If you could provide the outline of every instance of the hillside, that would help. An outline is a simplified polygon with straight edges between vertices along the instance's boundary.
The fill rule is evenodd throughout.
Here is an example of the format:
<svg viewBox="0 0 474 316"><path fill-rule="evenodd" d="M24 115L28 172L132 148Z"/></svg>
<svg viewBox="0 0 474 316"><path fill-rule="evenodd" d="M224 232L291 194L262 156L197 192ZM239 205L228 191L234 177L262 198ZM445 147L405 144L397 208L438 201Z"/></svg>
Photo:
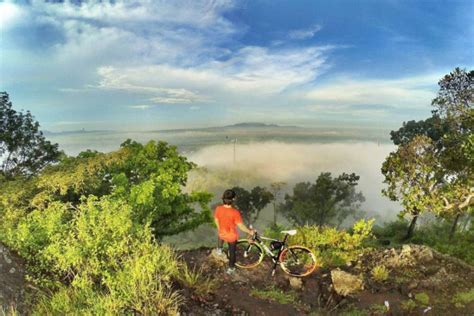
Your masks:
<svg viewBox="0 0 474 316"><path fill-rule="evenodd" d="M280 269L274 277L270 277L270 266L268 261L264 261L260 267L247 270L239 270L235 276L229 276L224 273L226 263L216 257L210 249L200 249L182 252L181 256L191 269L200 269L206 277L213 280L212 292L203 294L196 290L176 285L185 297L181 309L182 315L322 315L330 314L361 315L472 315L474 308L474 268L461 261L439 253L425 246L406 245L401 249L381 249L371 251L349 266L345 266L338 269L320 269L308 277L301 279L287 277ZM10 305L16 306L20 312L25 311L25 288L23 261L1 245L2 256L0 258L0 298L5 309ZM390 271L386 281L375 281L371 271L373 267L382 264L386 265Z"/></svg>

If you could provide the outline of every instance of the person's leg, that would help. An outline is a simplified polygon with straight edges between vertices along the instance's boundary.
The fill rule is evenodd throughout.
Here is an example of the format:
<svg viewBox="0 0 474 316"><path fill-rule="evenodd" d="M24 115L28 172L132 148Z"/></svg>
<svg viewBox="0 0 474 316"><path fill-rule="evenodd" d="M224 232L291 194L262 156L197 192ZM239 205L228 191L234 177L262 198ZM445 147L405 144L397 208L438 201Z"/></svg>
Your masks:
<svg viewBox="0 0 474 316"><path fill-rule="evenodd" d="M222 240L218 237L217 253L218 255L222 255L222 252L224 241Z"/></svg>
<svg viewBox="0 0 474 316"><path fill-rule="evenodd" d="M229 267L230 269L234 269L235 268L236 256L236 246L237 242L236 241L234 242L230 242L228 243L229 247Z"/></svg>

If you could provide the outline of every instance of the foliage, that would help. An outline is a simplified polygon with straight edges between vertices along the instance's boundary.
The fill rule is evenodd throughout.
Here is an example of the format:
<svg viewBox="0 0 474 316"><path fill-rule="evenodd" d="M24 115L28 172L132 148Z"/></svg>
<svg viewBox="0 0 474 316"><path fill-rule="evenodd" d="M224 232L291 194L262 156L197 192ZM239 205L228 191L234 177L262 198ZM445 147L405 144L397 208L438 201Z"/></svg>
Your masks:
<svg viewBox="0 0 474 316"><path fill-rule="evenodd" d="M435 187L439 180L439 171L440 167L435 157L435 148L432 141L425 136L415 136L412 141L405 145L399 147L397 151L389 154L382 167L382 172L385 177L384 183L389 186L381 192L393 201L401 201L403 208L402 215L408 214L414 217L407 236L409 238L413 230L414 221L421 213L438 208L442 206L434 191Z"/></svg>
<svg viewBox="0 0 474 316"><path fill-rule="evenodd" d="M474 210L474 151L471 145L474 128L474 110L472 106L474 101L474 71L467 71L457 68L439 81L439 91L437 97L431 102L435 109L431 118L417 122L411 121L405 124L397 131L391 131L392 140L398 147L397 151L390 154L384 163L382 169L388 188L382 192L392 200L400 200L404 208L402 215L409 214L413 216L406 237L411 237L418 215L424 212L430 212L446 218L454 218L450 237L454 233L459 217Z"/></svg>
<svg viewBox="0 0 474 316"><path fill-rule="evenodd" d="M357 211L360 207L360 203L366 201L361 192L354 191L360 176L353 174L348 174L344 173L336 178L332 178L331 173L321 173L314 184L307 182L297 183L293 189L293 195L285 195L285 201L280 207L280 212L289 220L301 226L306 225L316 225L321 226L337 223L338 227L349 215L356 216Z"/></svg>
<svg viewBox="0 0 474 316"><path fill-rule="evenodd" d="M461 116L472 108L472 104L474 103L474 70L468 71L459 68L455 68L453 71L443 77L439 82L440 89L436 98L432 101L432 105L442 114L449 117L457 117Z"/></svg>
<svg viewBox="0 0 474 316"><path fill-rule="evenodd" d="M284 291L275 287L276 286L271 286L264 289L257 289L255 288L251 290L250 295L263 299L265 299L277 302L281 304L291 304L297 301L297 298L295 293L291 291Z"/></svg>
<svg viewBox="0 0 474 316"><path fill-rule="evenodd" d="M270 238L277 239L281 239L283 235L282 235L281 231L288 230L288 227L278 224L272 224L268 226L264 229L263 236Z"/></svg>
<svg viewBox="0 0 474 316"><path fill-rule="evenodd" d="M423 306L428 306L430 301L429 295L424 292L419 292L414 295L415 300Z"/></svg>
<svg viewBox="0 0 474 316"><path fill-rule="evenodd" d="M202 268L195 268L191 269L184 262L180 267L180 272L177 276L178 281L187 287L195 290L198 295L205 295L214 292L217 286L217 281L210 276L206 277L203 272Z"/></svg>
<svg viewBox="0 0 474 316"><path fill-rule="evenodd" d="M6 183L6 187L12 187L9 193L0 192L0 201L9 199L8 203L3 204L5 208L12 207L12 199L19 200L13 204L29 209L46 209L49 204L56 201L70 204L73 208L81 203L81 197L92 195L99 197L110 196L126 201L133 209L133 215L138 223L144 224L150 222L156 237L160 238L166 236L193 229L203 223L211 222L211 214L208 204L211 198L210 193L200 192L182 193L182 187L186 184L187 173L194 165L178 154L176 147L170 146L164 142L157 142L151 141L144 145L128 140L122 146L120 150L105 154L94 152L84 152L75 157L67 157L58 164L47 168L36 178L29 180L27 191L23 189L18 192L12 190L19 185L12 182Z"/></svg>
<svg viewBox="0 0 474 316"><path fill-rule="evenodd" d="M407 299L409 300L405 300L401 301L401 308L404 310L409 312L414 310L415 308L416 310L417 305L415 301L411 299Z"/></svg>
<svg viewBox="0 0 474 316"><path fill-rule="evenodd" d="M371 231L374 220L364 221L366 220L360 220L353 225L352 234L344 230L341 231L331 227L307 226L300 227L297 234L290 237L290 243L306 246L314 252L318 261L323 267L341 266L355 260L359 254L363 253L366 249L364 245L364 241L371 237Z"/></svg>
<svg viewBox="0 0 474 316"><path fill-rule="evenodd" d="M232 190L234 190L236 194L236 198L235 205L240 211L245 221L248 225L253 224L257 220L262 209L270 203L274 198L273 194L264 187L256 186L250 191L240 187L233 187Z"/></svg>
<svg viewBox="0 0 474 316"><path fill-rule="evenodd" d="M470 264L474 264L474 227L469 224L470 218L466 218L466 229L462 230L455 234L451 240L448 239L451 227L451 223L443 219L439 219L428 224L422 225L419 229L415 231L413 236L410 240L411 243L422 244L432 247L438 251L460 259ZM406 233L406 230L409 224L407 220L400 219L387 223L382 227L376 225L372 231L378 242L389 242L392 246L400 243Z"/></svg>
<svg viewBox="0 0 474 316"><path fill-rule="evenodd" d="M149 142L146 146L127 140L119 151L106 154L90 151L84 152L75 157L65 157L60 163L48 167L39 174L28 179L15 179L5 182L0 193L0 240L16 251L27 260L31 268L31 280L52 293L42 296L35 306L33 314L149 314L177 314L182 298L172 286L183 274L203 284L195 290L199 292L212 287L212 282L200 276L198 271L186 272L171 248L157 243L156 238L197 227L201 223L209 221L210 211L207 205L212 196L203 192L182 193L182 187L186 184L187 173L194 165L178 154L176 148L163 142ZM193 209L196 203L199 209Z"/></svg>
<svg viewBox="0 0 474 316"><path fill-rule="evenodd" d="M450 233L450 223L444 221L440 221L437 223L424 227L417 231L413 237L412 242L427 245L441 252L458 258L470 264L474 264L474 228L472 225L466 230L460 231L449 240L448 237Z"/></svg>
<svg viewBox="0 0 474 316"><path fill-rule="evenodd" d="M474 288L471 288L470 290L463 292L459 292L455 294L451 301L455 306L459 308L463 308L466 305L472 302L474 302Z"/></svg>
<svg viewBox="0 0 474 316"><path fill-rule="evenodd" d="M383 265L376 265L371 271L371 273L372 279L378 282L383 282L387 280L389 276L389 272L387 268Z"/></svg>
<svg viewBox="0 0 474 316"><path fill-rule="evenodd" d="M11 179L18 176L30 176L43 169L45 166L58 160L61 154L58 149L58 145L47 141L39 129L39 124L29 112L24 113L15 111L12 106L9 96L6 92L0 92L0 157L1 161L0 170L0 178Z"/></svg>

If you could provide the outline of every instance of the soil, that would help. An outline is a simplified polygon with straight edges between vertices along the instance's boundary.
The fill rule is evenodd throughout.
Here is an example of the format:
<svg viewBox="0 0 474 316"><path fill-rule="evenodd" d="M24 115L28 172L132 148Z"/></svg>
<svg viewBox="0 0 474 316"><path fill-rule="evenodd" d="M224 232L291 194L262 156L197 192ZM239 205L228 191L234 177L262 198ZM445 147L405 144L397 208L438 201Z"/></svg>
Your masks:
<svg viewBox="0 0 474 316"><path fill-rule="evenodd" d="M199 249L182 252L182 257L191 268L196 267L202 269L204 274L213 276L219 281L215 293L204 297L192 296L183 310L183 315L342 315L422 315L474 315L474 301L462 307L455 307L452 299L455 293L467 291L474 287L474 268L458 260L432 251L434 257L427 261L419 260L405 266L390 269L389 278L384 282L374 282L370 276L371 269L388 258L385 250L376 250L364 256L357 263L341 268L351 274L363 276L365 286L363 290L346 297L339 296L333 289L330 270L320 269L302 279L302 289L295 289L290 286L289 278L280 268L272 278L270 262L265 261L258 267L246 270L241 268L232 278L225 274L226 266L214 260L210 249ZM252 293L252 289L264 290L273 287L285 293L293 293L296 299L292 304L283 304L277 301L255 297ZM421 293L429 296L429 303L420 302L415 298ZM407 308L407 301L413 301L412 306ZM401 250L391 250L399 255Z"/></svg>

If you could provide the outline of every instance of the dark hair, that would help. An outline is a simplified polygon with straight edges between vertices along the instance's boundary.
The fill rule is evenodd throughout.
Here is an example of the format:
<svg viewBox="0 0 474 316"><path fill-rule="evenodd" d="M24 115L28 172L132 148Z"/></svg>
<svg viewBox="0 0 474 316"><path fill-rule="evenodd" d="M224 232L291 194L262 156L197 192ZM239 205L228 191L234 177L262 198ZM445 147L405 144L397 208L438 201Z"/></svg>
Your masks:
<svg viewBox="0 0 474 316"><path fill-rule="evenodd" d="M223 202L223 203L227 205L231 205L233 201L236 196L236 195L235 191L234 191L230 189L224 191L222 198Z"/></svg>

